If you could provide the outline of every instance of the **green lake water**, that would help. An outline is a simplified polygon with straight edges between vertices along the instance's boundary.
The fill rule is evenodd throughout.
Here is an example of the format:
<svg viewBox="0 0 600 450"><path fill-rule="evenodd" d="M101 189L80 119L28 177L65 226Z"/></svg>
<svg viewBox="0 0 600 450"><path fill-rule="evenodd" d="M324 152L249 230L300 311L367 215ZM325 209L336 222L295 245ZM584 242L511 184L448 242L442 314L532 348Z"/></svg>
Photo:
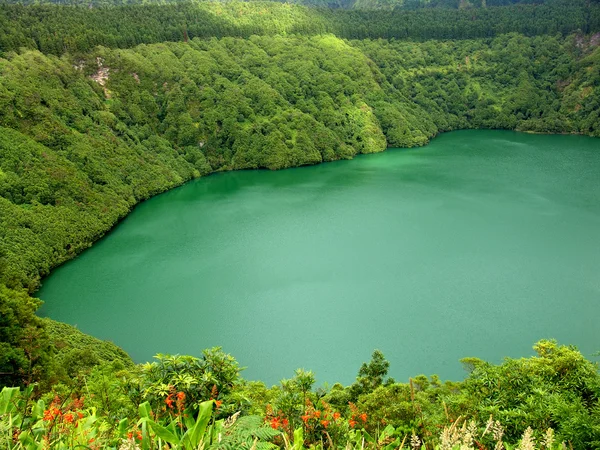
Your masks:
<svg viewBox="0 0 600 450"><path fill-rule="evenodd" d="M85 253L54 271L37 294L44 300L43 314L123 347L138 362L150 360L155 353L200 354L202 349L219 345L247 368L244 377L274 383L301 367L315 371L319 382L353 382L361 363L369 360L373 349L380 349L391 363L390 375L401 381L419 374L438 374L444 379L462 379L465 373L458 359L471 355L493 361L533 354L531 346L541 338L556 338L561 343L576 345L589 357L600 348L600 139L572 136L540 136L501 131L462 131L443 134L423 148L390 150L345 161L281 171L250 171L223 173L197 180L140 204L120 225Z"/></svg>

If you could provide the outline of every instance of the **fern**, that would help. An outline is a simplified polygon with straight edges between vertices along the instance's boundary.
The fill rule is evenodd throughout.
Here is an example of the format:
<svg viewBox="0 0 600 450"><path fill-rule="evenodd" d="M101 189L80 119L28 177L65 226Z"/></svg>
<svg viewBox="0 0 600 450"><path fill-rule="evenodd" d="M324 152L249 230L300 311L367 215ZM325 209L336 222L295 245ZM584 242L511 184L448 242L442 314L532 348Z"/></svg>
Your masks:
<svg viewBox="0 0 600 450"><path fill-rule="evenodd" d="M275 437L281 435L280 432L264 425L263 420L260 416L246 416L240 418L232 423L225 426L222 431L217 442L210 446L208 450L238 450L236 449L269 450L276 449L279 447L270 442Z"/></svg>

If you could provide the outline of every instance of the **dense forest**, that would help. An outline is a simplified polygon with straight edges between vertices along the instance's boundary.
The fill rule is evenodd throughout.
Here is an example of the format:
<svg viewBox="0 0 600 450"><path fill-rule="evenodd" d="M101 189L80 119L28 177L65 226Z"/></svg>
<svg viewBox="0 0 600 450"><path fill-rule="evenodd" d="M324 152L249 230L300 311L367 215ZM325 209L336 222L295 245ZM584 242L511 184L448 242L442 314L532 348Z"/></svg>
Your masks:
<svg viewBox="0 0 600 450"><path fill-rule="evenodd" d="M506 448L520 439L544 442L542 449L564 440L577 449L600 446L600 379L596 366L572 348L544 340L536 345L537 357L493 365L477 360L464 361L469 373L464 382L442 383L436 378L418 377L405 384L386 378L388 364L379 352L360 369L356 384L346 387L336 385L326 391L314 389L314 374L302 371L274 388L243 380L234 359L217 349L207 350L202 358L159 356L156 363L137 366L116 346L98 341L68 326L34 315L41 302L32 296L44 276L103 236L139 202L192 179L218 171L261 168L280 169L348 158L393 147L422 146L440 132L470 128L499 128L532 132L600 135L600 5L591 1L553 1L502 6L509 1L403 1L388 11L360 9L359 3L332 9L263 2L207 2L94 7L0 4L0 355L0 385L17 387L0 393L0 443L7 448L87 447L156 448L168 443L172 448L298 448L311 444L325 448L374 448L425 447ZM241 410L239 421L224 419Z"/></svg>
<svg viewBox="0 0 600 450"><path fill-rule="evenodd" d="M296 5L262 2L188 2L165 5L142 5L96 8L67 7L52 5L21 6L0 3L0 54L25 48L36 49L44 53L57 55L86 53L98 46L128 48L141 44L187 41L193 38L249 37L256 35L297 35L312 36L329 34L348 39L396 39L422 41L433 39L456 40L479 38L490 38L503 34L515 32L532 37L539 35L567 35L576 32L589 34L600 29L600 4L578 1L538 5L520 5L467 10L432 8L414 11L410 10L387 11L375 10L315 9Z"/></svg>
<svg viewBox="0 0 600 450"><path fill-rule="evenodd" d="M293 0L289 1L279 0L268 0L270 1L333 9L361 9L365 10L384 9L388 11L393 10L419 10L436 8L451 9L472 9L523 4L535 5L550 4L562 4L567 5L591 3L597 3L598 0L470 0ZM165 5L171 3L179 3L179 0L4 0L4 3L15 3L29 5L38 4L83 5L88 7L101 6L133 5L146 4ZM220 0L225 3L231 0ZM252 1L265 1L263 0L248 0Z"/></svg>

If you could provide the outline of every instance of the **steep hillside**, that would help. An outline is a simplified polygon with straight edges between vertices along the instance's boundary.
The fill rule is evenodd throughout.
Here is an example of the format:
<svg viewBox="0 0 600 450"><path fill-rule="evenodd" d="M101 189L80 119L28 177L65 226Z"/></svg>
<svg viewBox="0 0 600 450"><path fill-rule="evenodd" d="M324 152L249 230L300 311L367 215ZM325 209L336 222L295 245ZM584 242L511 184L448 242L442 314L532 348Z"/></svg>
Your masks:
<svg viewBox="0 0 600 450"><path fill-rule="evenodd" d="M191 179L214 171L255 168L277 169L345 158L382 150L387 146L421 146L438 132L463 128L502 128L544 132L600 134L598 79L600 51L583 38L529 38L510 34L490 41L457 41L417 43L394 41L345 41L331 35L314 37L253 37L249 39L227 38L141 46L126 50L99 48L82 59L57 58L29 50L0 61L0 211L0 236L5 265L0 279L10 286L28 286L31 291L50 269L90 245L141 200Z"/></svg>

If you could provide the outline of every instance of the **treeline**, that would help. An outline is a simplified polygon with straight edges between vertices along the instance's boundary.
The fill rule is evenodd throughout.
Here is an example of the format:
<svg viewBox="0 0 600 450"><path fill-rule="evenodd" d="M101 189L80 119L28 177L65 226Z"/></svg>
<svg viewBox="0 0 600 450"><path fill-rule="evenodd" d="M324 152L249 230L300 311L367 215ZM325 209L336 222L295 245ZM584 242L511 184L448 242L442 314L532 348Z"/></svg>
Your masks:
<svg viewBox="0 0 600 450"><path fill-rule="evenodd" d="M467 9L514 5L519 4L576 4L583 5L590 2L597 4L598 0L469 0L267 0L280 3L290 3L313 7L339 8L350 9L375 9L398 10L411 10L435 8L452 9ZM28 5L50 4L67 5L78 5L88 7L97 7L135 5L161 5L178 3L182 0L3 0L2 3ZM225 4L231 0L218 0Z"/></svg>
<svg viewBox="0 0 600 450"><path fill-rule="evenodd" d="M84 53L100 45L112 48L129 48L144 43L187 41L195 37L249 37L253 35L283 35L296 34L310 36L328 33L347 39L367 39L387 38L419 40L488 38L512 32L516 32L529 36L545 34L564 36L575 31L586 33L600 31L600 6L596 3L560 3L544 5L522 5L468 10L430 8L417 11L397 11L317 9L297 5L263 2L187 2L167 5L139 5L89 9L77 7L50 5L25 6L0 4L0 54L25 48L36 49L46 54Z"/></svg>

